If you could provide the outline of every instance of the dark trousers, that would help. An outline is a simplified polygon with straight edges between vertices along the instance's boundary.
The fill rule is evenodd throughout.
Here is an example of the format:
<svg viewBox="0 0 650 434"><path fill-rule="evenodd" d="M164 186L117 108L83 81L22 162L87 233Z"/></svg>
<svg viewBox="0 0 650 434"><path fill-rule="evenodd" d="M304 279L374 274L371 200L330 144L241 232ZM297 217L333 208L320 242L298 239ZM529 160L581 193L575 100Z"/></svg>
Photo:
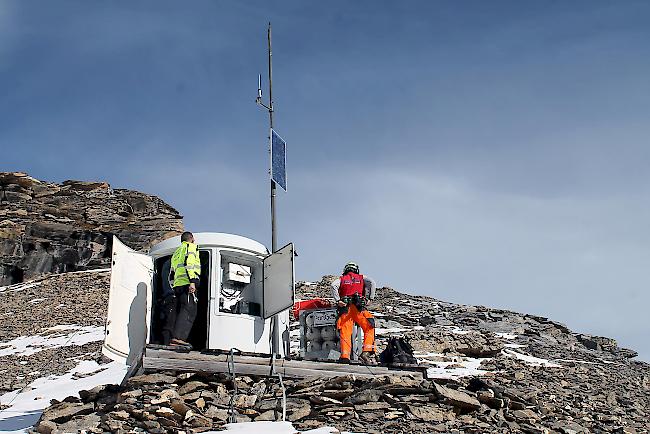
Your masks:
<svg viewBox="0 0 650 434"><path fill-rule="evenodd" d="M163 345L169 345L171 339L187 340L197 314L197 305L192 294L188 293L189 285L174 287L174 294L167 297L163 302L162 310L165 317L163 324L162 331Z"/></svg>

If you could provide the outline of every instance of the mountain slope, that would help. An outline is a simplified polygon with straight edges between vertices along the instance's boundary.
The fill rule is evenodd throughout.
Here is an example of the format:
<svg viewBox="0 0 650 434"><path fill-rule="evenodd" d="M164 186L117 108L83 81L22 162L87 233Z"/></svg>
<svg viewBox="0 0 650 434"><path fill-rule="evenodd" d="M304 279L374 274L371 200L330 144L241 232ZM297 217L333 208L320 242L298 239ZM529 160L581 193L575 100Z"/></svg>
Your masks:
<svg viewBox="0 0 650 434"><path fill-rule="evenodd" d="M377 300L369 306L376 315L380 350L390 335L408 335L422 364L428 365L431 379L421 382L403 378L362 380L344 376L338 380L286 381L289 418L297 429L305 430L326 425L356 432L539 432L647 432L650 428L650 365L632 359L633 352L618 348L612 340L573 333L561 324L540 317L479 306L463 306L380 287ZM169 374L133 378L125 389L99 388L48 408L41 422L44 429L129 430L138 426L151 432L216 429L226 424L234 385L227 375ZM35 319L12 322L11 332L2 334L2 343L20 336L32 336L63 322L78 327L57 331L69 336L81 327L100 327L104 313L108 275L105 271L57 275L4 289L0 294L4 304L11 297L15 312L28 305L26 312ZM3 366L24 366L3 373L2 382L14 388L30 381L13 379L47 360L46 373L65 374L73 365L100 361L98 341L82 343L28 355L13 354L0 357ZM239 422L277 419L280 390L276 380L238 375L234 408ZM299 298L328 295L327 276L318 284L301 284L297 290ZM47 299L32 303L46 308L41 313L29 301L40 298ZM111 372L110 363L94 370ZM66 303L73 291L78 295L73 303ZM60 314L48 314L59 304Z"/></svg>

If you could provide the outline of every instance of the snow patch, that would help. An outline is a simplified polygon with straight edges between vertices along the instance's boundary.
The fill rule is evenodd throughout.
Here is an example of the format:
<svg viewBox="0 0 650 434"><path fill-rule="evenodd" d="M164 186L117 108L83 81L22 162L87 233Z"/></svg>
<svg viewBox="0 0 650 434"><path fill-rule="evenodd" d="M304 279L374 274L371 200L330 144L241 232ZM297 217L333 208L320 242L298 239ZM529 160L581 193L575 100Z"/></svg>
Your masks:
<svg viewBox="0 0 650 434"><path fill-rule="evenodd" d="M10 285L6 286L0 286L0 293L7 291L17 292L39 286L44 282L38 281L36 282L23 282ZM104 268L100 269L96 269L76 271L64 273L65 274L70 274L93 273L97 273L110 272L112 268Z"/></svg>
<svg viewBox="0 0 650 434"><path fill-rule="evenodd" d="M56 332L51 334L30 336L22 336L7 342L0 343L0 357L15 355L27 356L49 349L75 345L84 345L92 342L104 340L104 327L94 326L86 326L64 325L62 326L56 326L46 330ZM55 333L65 330L75 330L71 333L64 334L60 333Z"/></svg>
<svg viewBox="0 0 650 434"><path fill-rule="evenodd" d="M501 338L510 340L514 339L519 335L508 333L504 333L496 332L498 333L494 333L499 337L501 337Z"/></svg>
<svg viewBox="0 0 650 434"><path fill-rule="evenodd" d="M595 362L582 360L574 359L554 359L555 362L579 363L586 364L596 365L605 364L609 364L621 366L624 366L624 364L606 360L602 359L598 359L599 361L600 362Z"/></svg>
<svg viewBox="0 0 650 434"><path fill-rule="evenodd" d="M503 347L510 348L523 348L527 346L528 345L518 344L514 344L508 343L503 345L505 346Z"/></svg>
<svg viewBox="0 0 650 434"><path fill-rule="evenodd" d="M524 354L508 349L502 350L503 354L509 356L514 357L526 363L534 366L557 367L562 367L561 365L548 361L548 360Z"/></svg>
<svg viewBox="0 0 650 434"><path fill-rule="evenodd" d="M37 299L33 299L28 302L28 303L32 304L36 304L42 301L46 300L46 298L35 298Z"/></svg>
<svg viewBox="0 0 650 434"><path fill-rule="evenodd" d="M382 335L391 334L402 333L411 329L407 328L376 328L375 331L375 335Z"/></svg>
<svg viewBox="0 0 650 434"><path fill-rule="evenodd" d="M449 329L452 333L462 335L471 333L471 331L464 330L456 326L445 326L445 328Z"/></svg>
<svg viewBox="0 0 650 434"><path fill-rule="evenodd" d="M67 373L61 376L52 375L37 379L28 386L22 393L18 390L10 392L0 396L0 405L8 405L9 407L0 411L0 432L22 432L37 422L44 408L49 407L51 399L62 400L69 396L76 396L80 390L87 390L102 384L119 384L126 374L127 366L116 362L100 365L93 361L81 361L77 366ZM80 379L80 375L87 375Z"/></svg>
<svg viewBox="0 0 650 434"><path fill-rule="evenodd" d="M427 369L427 377L433 379L457 379L468 376L480 376L485 375L489 371L479 369L481 364L484 360L489 360L489 358L475 358L459 356L450 357L440 353L422 353L414 352L419 363L427 365L434 365Z"/></svg>
<svg viewBox="0 0 650 434"><path fill-rule="evenodd" d="M22 283L6 286L0 287L0 293L7 291L16 292L22 291L28 289L39 286L43 283L41 282L34 282L30 283Z"/></svg>
<svg viewBox="0 0 650 434"><path fill-rule="evenodd" d="M349 434L356 434L349 432L342 432L335 428L326 426L306 431L299 431L293 427L292 422L282 421L258 421L256 422L230 423L225 425L226 431L241 434L257 434L261 433L270 434ZM204 434L218 434L225 431L209 431Z"/></svg>

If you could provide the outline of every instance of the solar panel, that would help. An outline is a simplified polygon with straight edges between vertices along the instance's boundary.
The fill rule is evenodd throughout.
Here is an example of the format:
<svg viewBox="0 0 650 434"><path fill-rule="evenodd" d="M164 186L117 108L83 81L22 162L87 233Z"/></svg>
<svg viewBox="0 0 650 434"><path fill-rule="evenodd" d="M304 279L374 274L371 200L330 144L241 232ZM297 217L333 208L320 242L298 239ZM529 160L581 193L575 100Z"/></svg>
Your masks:
<svg viewBox="0 0 650 434"><path fill-rule="evenodd" d="M286 143L272 128L271 133L271 179L285 191L287 191L286 170Z"/></svg>

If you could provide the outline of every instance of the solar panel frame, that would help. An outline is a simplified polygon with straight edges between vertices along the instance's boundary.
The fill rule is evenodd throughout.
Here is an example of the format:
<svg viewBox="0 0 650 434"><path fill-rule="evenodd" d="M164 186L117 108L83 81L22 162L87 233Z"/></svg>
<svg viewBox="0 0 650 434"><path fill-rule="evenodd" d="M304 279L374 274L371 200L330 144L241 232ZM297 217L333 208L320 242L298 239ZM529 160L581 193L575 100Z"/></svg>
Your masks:
<svg viewBox="0 0 650 434"><path fill-rule="evenodd" d="M287 190L286 155L286 142L271 128L271 179L275 184L279 186L286 192Z"/></svg>

